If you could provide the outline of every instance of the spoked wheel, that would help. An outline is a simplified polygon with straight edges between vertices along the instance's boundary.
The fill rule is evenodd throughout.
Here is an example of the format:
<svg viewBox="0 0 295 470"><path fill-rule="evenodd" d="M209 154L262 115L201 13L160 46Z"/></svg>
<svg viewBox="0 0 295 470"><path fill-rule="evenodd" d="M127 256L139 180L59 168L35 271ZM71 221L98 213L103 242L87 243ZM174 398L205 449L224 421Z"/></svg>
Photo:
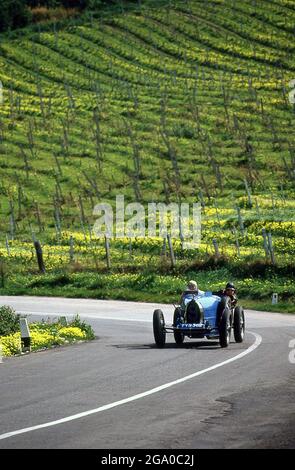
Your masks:
<svg viewBox="0 0 295 470"><path fill-rule="evenodd" d="M174 337L176 344L182 344L184 340L184 334L178 331L175 331L174 329ZM175 308L173 320L173 326L175 327L177 325L179 318L181 315L181 310L178 306L177 308Z"/></svg>
<svg viewBox="0 0 295 470"><path fill-rule="evenodd" d="M229 305L230 299L228 296L223 296L220 301L218 305L217 310L216 326L220 327L220 322L224 311L225 309L229 309Z"/></svg>
<svg viewBox="0 0 295 470"><path fill-rule="evenodd" d="M237 306L234 311L234 327L233 325L234 333L234 337L236 342L239 343L243 342L245 333L245 318L243 308L239 306Z"/></svg>
<svg viewBox="0 0 295 470"><path fill-rule="evenodd" d="M223 313L221 319L219 329L219 338L220 346L223 348L228 347L230 342L231 332L230 309L226 308Z"/></svg>
<svg viewBox="0 0 295 470"><path fill-rule="evenodd" d="M164 347L166 340L166 336L165 323L164 316L162 310L158 309L154 311L153 318L153 326L154 338L157 346L161 348Z"/></svg>

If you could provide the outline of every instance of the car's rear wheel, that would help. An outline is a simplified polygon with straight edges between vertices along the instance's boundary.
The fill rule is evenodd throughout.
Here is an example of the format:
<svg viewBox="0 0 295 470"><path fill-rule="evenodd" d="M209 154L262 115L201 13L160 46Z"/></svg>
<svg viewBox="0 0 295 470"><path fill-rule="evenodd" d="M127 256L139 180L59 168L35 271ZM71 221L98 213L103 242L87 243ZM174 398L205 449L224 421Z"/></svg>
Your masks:
<svg viewBox="0 0 295 470"><path fill-rule="evenodd" d="M234 311L234 327L233 325L234 333L234 337L236 342L239 343L243 342L245 333L245 318L243 309L241 306L237 306Z"/></svg>
<svg viewBox="0 0 295 470"><path fill-rule="evenodd" d="M220 345L222 348L227 347L229 346L231 334L231 316L230 309L226 308L223 313L220 321L219 332L219 339Z"/></svg>
<svg viewBox="0 0 295 470"><path fill-rule="evenodd" d="M182 311L181 310L178 306L177 308L175 308L173 320L173 326L176 327L178 323L181 316ZM175 331L174 329L174 337L176 344L182 344L184 340L184 334L178 331Z"/></svg>
<svg viewBox="0 0 295 470"><path fill-rule="evenodd" d="M162 348L165 344L166 340L166 336L165 323L164 316L162 310L158 309L154 311L153 318L153 326L154 338L157 346Z"/></svg>

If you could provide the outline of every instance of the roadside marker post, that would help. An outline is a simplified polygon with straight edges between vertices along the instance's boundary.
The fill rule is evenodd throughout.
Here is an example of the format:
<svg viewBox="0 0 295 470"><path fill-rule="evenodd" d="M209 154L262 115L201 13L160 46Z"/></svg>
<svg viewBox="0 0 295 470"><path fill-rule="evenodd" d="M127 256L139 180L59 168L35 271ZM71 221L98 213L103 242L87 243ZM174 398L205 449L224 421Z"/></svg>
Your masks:
<svg viewBox="0 0 295 470"><path fill-rule="evenodd" d="M20 326L21 336L22 352L31 352L31 337L29 328L28 323L26 318L20 318Z"/></svg>
<svg viewBox="0 0 295 470"><path fill-rule="evenodd" d="M65 316L61 316L60 318L59 316L59 322L63 327L67 326L67 320Z"/></svg>
<svg viewBox="0 0 295 470"><path fill-rule="evenodd" d="M273 305L278 303L278 293L273 293L272 296L272 303Z"/></svg>

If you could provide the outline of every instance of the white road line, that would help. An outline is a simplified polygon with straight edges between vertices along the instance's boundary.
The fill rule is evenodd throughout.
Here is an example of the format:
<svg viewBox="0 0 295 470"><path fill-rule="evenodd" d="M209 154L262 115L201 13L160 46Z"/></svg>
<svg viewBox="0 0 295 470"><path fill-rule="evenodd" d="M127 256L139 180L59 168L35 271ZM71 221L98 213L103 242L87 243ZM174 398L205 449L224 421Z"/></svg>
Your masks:
<svg viewBox="0 0 295 470"><path fill-rule="evenodd" d="M80 317L93 319L97 319L112 320L121 321L142 322L146 322L151 323L151 319L147 320L135 318L126 318L102 315L93 313L93 314L89 313L87 314L79 314ZM58 314L51 312L41 312L35 311L37 312L31 311L17 310L17 313L21 314L43 316L43 317L48 316L52 316L57 318L61 316L63 316L67 317L72 316L74 317L77 314L71 313L62 314Z"/></svg>
<svg viewBox="0 0 295 470"><path fill-rule="evenodd" d="M197 372L191 374L171 382L167 383L144 392L100 407L50 422L21 429L0 435L0 440L6 439L20 434L24 434L33 431L54 426L85 417L94 414L102 412L107 410L145 397L159 392L163 390L192 379L196 377L211 371L235 361L247 355L255 350L262 342L262 338L260 335L253 332L248 332L255 336L255 342L247 349L241 353L229 359Z"/></svg>

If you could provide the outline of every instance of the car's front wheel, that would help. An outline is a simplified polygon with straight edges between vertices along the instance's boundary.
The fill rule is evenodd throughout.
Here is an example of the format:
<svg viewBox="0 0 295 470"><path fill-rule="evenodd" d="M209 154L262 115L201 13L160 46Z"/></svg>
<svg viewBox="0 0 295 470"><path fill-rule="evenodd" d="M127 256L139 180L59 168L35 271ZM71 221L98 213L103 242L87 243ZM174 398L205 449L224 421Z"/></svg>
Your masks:
<svg viewBox="0 0 295 470"><path fill-rule="evenodd" d="M239 343L243 342L245 333L245 318L243 309L241 306L237 306L234 311L234 323L233 327L234 331L234 337L236 342Z"/></svg>
<svg viewBox="0 0 295 470"><path fill-rule="evenodd" d="M178 307L176 308L175 308L173 320L173 326L176 327L178 323L182 313L180 308ZM176 344L182 344L184 340L184 334L178 331L175 331L174 329L174 337Z"/></svg>
<svg viewBox="0 0 295 470"><path fill-rule="evenodd" d="M165 344L166 340L166 336L165 323L164 316L162 310L158 309L157 308L154 312L153 317L153 326L154 338L157 346L162 348Z"/></svg>
<svg viewBox="0 0 295 470"><path fill-rule="evenodd" d="M220 321L219 330L219 339L220 345L222 348L227 347L229 346L231 334L231 314L230 309L226 308L223 313Z"/></svg>

